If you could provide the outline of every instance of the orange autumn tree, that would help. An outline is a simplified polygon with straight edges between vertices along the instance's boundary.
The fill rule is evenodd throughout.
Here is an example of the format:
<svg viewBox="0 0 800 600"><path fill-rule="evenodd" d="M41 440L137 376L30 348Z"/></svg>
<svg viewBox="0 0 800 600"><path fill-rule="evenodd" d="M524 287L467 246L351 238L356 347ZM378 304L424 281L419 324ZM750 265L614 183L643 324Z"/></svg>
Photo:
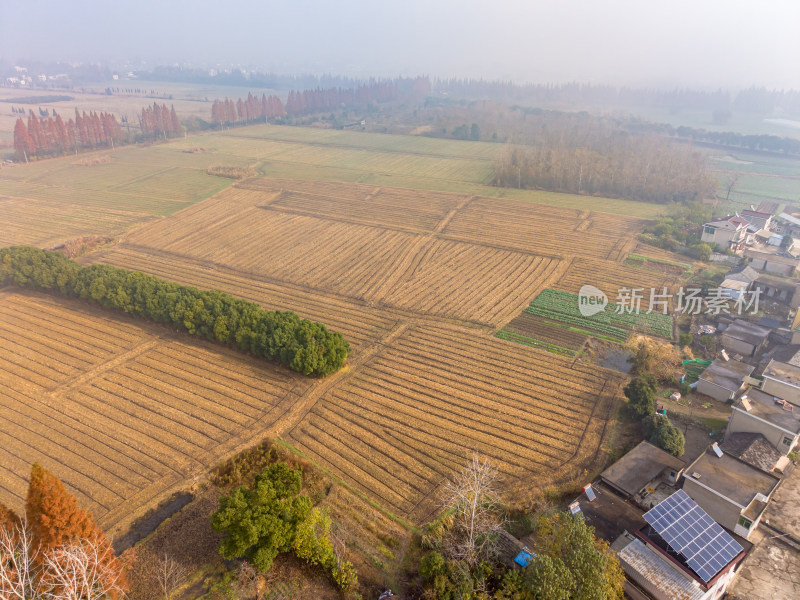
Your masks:
<svg viewBox="0 0 800 600"><path fill-rule="evenodd" d="M94 522L91 514L80 508L75 497L66 490L62 482L51 473L37 463L32 466L25 509L25 515L35 544L43 554L57 547L78 539L94 539L104 535Z"/></svg>
<svg viewBox="0 0 800 600"><path fill-rule="evenodd" d="M102 595L93 597L114 600L123 596L127 587L121 562L114 554L112 546L89 512L79 507L76 498L68 492L60 480L37 463L32 466L25 508L25 519L20 518L10 509L0 504L0 529L4 529L9 538L29 540L28 554L35 558L31 563L30 579L35 581L41 590L63 589L72 586L85 586L87 581L86 574L94 578L92 585L93 590L106 590ZM27 528L29 536L19 536L20 528Z"/></svg>

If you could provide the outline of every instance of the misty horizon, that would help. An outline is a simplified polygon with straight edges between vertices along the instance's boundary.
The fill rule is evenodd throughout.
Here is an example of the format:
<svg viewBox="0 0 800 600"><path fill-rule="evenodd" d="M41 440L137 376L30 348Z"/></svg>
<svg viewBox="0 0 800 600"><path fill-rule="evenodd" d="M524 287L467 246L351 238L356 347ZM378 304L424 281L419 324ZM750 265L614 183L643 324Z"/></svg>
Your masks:
<svg viewBox="0 0 800 600"><path fill-rule="evenodd" d="M800 89L800 71L795 64L800 52L800 42L793 29L800 20L800 4L783 1L771 2L769 14L753 3L708 1L699 6L684 0L661 5L618 0L596 3L580 1L530 3L506 0L492 3L447 0L431 3L411 0L401 5L345 0L333 3L304 0L254 5L239 1L222 4L201 0L193 3L119 2L112 5L91 0L58 4L38 1L0 4L0 60L31 60L117 64L145 61L150 68L177 64L219 69L232 68L275 73L329 74L358 78L426 75L433 78L474 78L531 83L580 83L649 88L739 89L755 86L777 89Z"/></svg>

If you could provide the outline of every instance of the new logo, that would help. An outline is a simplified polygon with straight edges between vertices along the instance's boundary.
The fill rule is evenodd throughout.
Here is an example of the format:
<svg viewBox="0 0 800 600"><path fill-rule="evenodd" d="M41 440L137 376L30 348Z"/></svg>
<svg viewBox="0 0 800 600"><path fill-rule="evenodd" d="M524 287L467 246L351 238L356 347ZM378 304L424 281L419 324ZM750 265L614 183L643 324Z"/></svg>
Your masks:
<svg viewBox="0 0 800 600"><path fill-rule="evenodd" d="M583 285L579 292L579 312L585 317L590 317L604 310L608 303L608 297L603 291L592 285Z"/></svg>

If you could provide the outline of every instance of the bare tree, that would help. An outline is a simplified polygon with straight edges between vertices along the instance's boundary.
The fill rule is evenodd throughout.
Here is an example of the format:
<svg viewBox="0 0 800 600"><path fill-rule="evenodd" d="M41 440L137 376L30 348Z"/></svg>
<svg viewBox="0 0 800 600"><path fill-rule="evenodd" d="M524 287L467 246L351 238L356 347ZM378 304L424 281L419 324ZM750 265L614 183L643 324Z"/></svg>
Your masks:
<svg viewBox="0 0 800 600"><path fill-rule="evenodd" d="M95 540L81 540L67 545L55 548L44 557L44 571L40 580L40 587L43 591L39 597L43 600L104 600L108 598L118 598L124 596L124 590L121 572L113 567L113 549L110 544Z"/></svg>
<svg viewBox="0 0 800 600"><path fill-rule="evenodd" d="M158 573L158 581L164 596L164 600L169 600L179 585L186 575L185 569L176 561L165 553L159 562Z"/></svg>
<svg viewBox="0 0 800 600"><path fill-rule="evenodd" d="M7 599L29 600L38 596L37 582L38 578L38 549L33 547L30 530L23 521L9 528L0 525L0 598Z"/></svg>
<svg viewBox="0 0 800 600"><path fill-rule="evenodd" d="M486 458L482 458L476 454L458 477L446 483L444 490L445 498L445 507L450 513L452 521L443 541L445 553L454 559L463 561L471 568L494 552L496 545L496 535L501 528L501 520L499 514L501 500L497 489L500 481L498 471Z"/></svg>
<svg viewBox="0 0 800 600"><path fill-rule="evenodd" d="M730 196L737 184L742 175L742 173L738 171L728 171L725 176L723 180L723 185L726 190L725 202L728 203Z"/></svg>

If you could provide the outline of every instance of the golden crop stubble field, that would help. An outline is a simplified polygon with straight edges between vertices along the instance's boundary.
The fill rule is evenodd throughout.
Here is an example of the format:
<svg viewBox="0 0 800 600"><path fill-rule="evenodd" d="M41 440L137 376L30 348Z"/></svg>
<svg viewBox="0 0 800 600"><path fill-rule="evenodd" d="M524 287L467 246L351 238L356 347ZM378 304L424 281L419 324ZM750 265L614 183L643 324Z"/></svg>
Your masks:
<svg viewBox="0 0 800 600"><path fill-rule="evenodd" d="M56 474L105 527L124 522L193 477L201 475L240 446L250 444L253 430L267 431L292 406L292 399L309 387L309 381L293 373L219 347L173 337L165 329L86 307L83 303L36 294L0 291L0 412L4 424L0 432L0 500L16 509L22 507L30 465L37 460Z"/></svg>
<svg viewBox="0 0 800 600"><path fill-rule="evenodd" d="M199 170L225 156L234 164L251 164L265 141L254 137L243 150L237 137L215 135L151 147L126 149L111 157L116 169L75 166L62 159L3 171L0 184L59 207L59 193L69 189L68 200L86 190L80 208L99 212L85 219L88 228L111 206L132 212L138 225L116 244L81 259L140 271L188 285L220 289L276 310L290 310L342 332L353 346L348 367L325 380L302 380L280 368L193 340L172 339L167 331L67 302L26 294L0 292L1 334L0 376L15 407L10 422L0 501L19 503L30 461L41 460L98 512L104 525L116 526L231 453L241 441L280 434L361 493L415 522L423 522L435 507L438 486L477 450L494 458L510 485L546 485L557 477L597 466L602 459L620 383L618 374L492 337L546 287L571 291L580 282L619 287L661 276L624 264L628 252L647 253L635 240L643 220L588 210L597 199L585 199L582 209L474 195L473 183L462 194L361 184L252 178L198 202L211 186L177 193L182 176L205 181ZM9 243L26 234L32 243L76 231L59 222L50 230L18 211ZM39 439L51 428L58 431L69 456ZM226 144L195 154L181 150L225 138ZM356 135L322 137L332 146L357 142ZM550 337L576 337L571 331L551 327ZM399 148L382 147L392 156L409 150L405 139ZM392 139L366 137L364 143L391 145ZM559 205L563 200L531 191L530 195ZM301 131L313 141L310 152L319 152L316 134ZM435 153L438 141L425 140L426 152ZM610 200L615 210L631 204Z"/></svg>
<svg viewBox="0 0 800 600"><path fill-rule="evenodd" d="M358 490L396 514L418 523L427 519L436 506L438 487L476 451L490 455L510 484L542 485L554 478L600 465L622 378L618 374L492 337L492 332L513 317L545 287L572 286L571 267L595 261L582 275L610 283L630 281L643 274L623 262L641 220L485 198L352 184L253 179L238 184L208 200L134 232L116 247L89 256L87 260L142 270L180 283L224 289L274 309L290 309L343 331L355 343L348 370L320 382L299 400L292 416L276 427L288 441ZM476 225L484 217L488 233Z"/></svg>

